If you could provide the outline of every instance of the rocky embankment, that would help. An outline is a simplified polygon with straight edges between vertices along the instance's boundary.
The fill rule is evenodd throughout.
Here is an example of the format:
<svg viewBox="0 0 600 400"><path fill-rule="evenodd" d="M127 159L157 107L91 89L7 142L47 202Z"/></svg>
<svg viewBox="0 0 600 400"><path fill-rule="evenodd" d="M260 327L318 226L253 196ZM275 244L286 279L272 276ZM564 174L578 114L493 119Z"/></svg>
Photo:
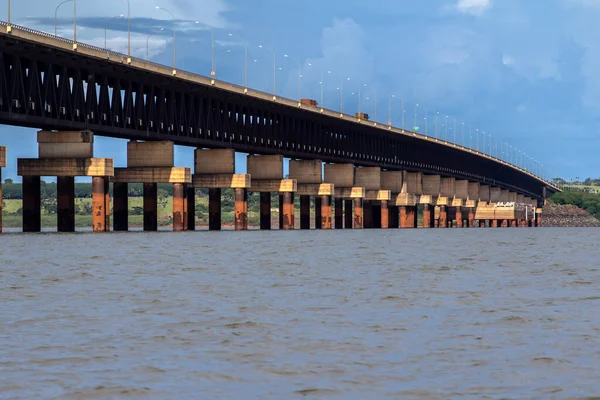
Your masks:
<svg viewBox="0 0 600 400"><path fill-rule="evenodd" d="M595 218L585 210L573 205L559 205L549 204L544 206L542 216L542 227L600 227L600 221Z"/></svg>

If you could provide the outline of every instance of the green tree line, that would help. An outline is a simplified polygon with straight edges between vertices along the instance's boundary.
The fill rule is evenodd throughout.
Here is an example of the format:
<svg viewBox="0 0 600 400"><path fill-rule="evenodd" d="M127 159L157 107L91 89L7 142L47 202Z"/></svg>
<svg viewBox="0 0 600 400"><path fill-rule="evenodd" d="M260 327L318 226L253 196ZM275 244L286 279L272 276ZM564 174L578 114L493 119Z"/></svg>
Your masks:
<svg viewBox="0 0 600 400"><path fill-rule="evenodd" d="M556 204L563 205L574 205L585 210L595 217L595 218L600 220L600 195L576 191L566 191L555 193L550 199L550 201Z"/></svg>

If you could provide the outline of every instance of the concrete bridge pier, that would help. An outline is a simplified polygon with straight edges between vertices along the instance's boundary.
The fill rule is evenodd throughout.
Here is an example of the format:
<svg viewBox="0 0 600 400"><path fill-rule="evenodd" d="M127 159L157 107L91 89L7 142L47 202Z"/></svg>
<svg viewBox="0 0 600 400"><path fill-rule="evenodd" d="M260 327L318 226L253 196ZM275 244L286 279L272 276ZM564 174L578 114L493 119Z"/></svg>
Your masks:
<svg viewBox="0 0 600 400"><path fill-rule="evenodd" d="M391 198L391 190L382 190L382 172L380 167L356 167L355 174L354 186L365 188L364 209L364 228L380 228L387 229L389 226L389 216L388 203Z"/></svg>
<svg viewBox="0 0 600 400"><path fill-rule="evenodd" d="M385 171L382 177L382 184L384 189L389 190L393 193L399 193L392 195L392 203L399 208L399 227L402 229L412 229L417 228L417 204L419 203L422 192L422 175L420 172L394 171Z"/></svg>
<svg viewBox="0 0 600 400"><path fill-rule="evenodd" d="M295 226L295 216L294 195L297 191L297 179L283 179L283 155L247 155L247 171L252 180L250 191L261 193L261 221L260 225L261 229L271 229L271 193L279 193L279 229L286 230L293 230Z"/></svg>
<svg viewBox="0 0 600 400"><path fill-rule="evenodd" d="M75 226L74 182L76 176L87 176L92 177L92 223L94 232L105 232L110 230L110 222L109 218L110 206L108 187L108 178L114 175L113 160L104 158L93 158L93 133L89 131L39 131L37 135L39 159L18 159L18 175L23 176L23 232L37 232L41 231L40 192L41 176L57 176L57 227L59 232L74 232Z"/></svg>
<svg viewBox="0 0 600 400"><path fill-rule="evenodd" d="M344 225L345 229L363 229L364 223L363 200L365 197L365 188L355 186L355 168L353 164L330 164L328 163L324 165L324 181L333 185L334 195L337 205L337 199L344 200Z"/></svg>
<svg viewBox="0 0 600 400"><path fill-rule="evenodd" d="M332 197L334 194L334 185L329 183L323 183L323 164L321 160L290 160L289 167L289 178L297 180L297 194L300 195L301 211L301 229L310 229L310 198L314 196L315 202L315 229L332 229L333 225L333 218ZM302 207L303 201L304 196L304 208ZM303 208L305 212L303 216Z"/></svg>
<svg viewBox="0 0 600 400"><path fill-rule="evenodd" d="M6 147L4 146L0 146L0 232L1 234L3 230L2 225L3 227L2 216L2 201L3 197L2 192L2 173L1 169L6 166Z"/></svg>
<svg viewBox="0 0 600 400"><path fill-rule="evenodd" d="M420 203L423 204L424 215L423 222L424 228L431 227L440 227L440 222L442 210L441 210L440 206L446 206L447 202L447 198L443 196L440 196L442 179L440 175L422 175L422 194L420 198ZM446 222L446 211L444 207L444 222ZM429 219L427 213L429 212L430 214ZM428 204L428 208L424 206Z"/></svg>
<svg viewBox="0 0 600 400"><path fill-rule="evenodd" d="M172 215L174 231L184 231L188 220L186 203L184 199L188 184L192 181L190 168L174 167L174 144L170 141L137 142L132 140L127 143L127 168L115 168L114 177L114 196L115 230L124 231L128 230L128 196L127 184L132 183L143 183L143 231L157 231L158 224L157 183L168 183L173 184L173 206Z"/></svg>
<svg viewBox="0 0 600 400"><path fill-rule="evenodd" d="M196 149L194 155L194 173L191 188L186 190L187 194L184 203L187 209L187 223L185 228L189 230L195 230L195 189L208 189L209 205L209 230L221 230L222 224L222 189L234 189L234 226L236 231L248 230L248 191L251 186L251 177L247 174L235 174L235 151L231 149Z"/></svg>
<svg viewBox="0 0 600 400"><path fill-rule="evenodd" d="M335 203L334 206L335 213L334 224L335 229L343 229L344 225L344 200L340 198L336 197L334 200Z"/></svg>

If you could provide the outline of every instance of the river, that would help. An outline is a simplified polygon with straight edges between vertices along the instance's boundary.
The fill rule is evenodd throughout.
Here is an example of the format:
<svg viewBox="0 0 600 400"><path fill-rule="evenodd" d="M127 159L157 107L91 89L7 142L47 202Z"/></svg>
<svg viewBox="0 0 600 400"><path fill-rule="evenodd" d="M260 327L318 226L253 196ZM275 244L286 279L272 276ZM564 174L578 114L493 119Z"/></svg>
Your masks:
<svg viewBox="0 0 600 400"><path fill-rule="evenodd" d="M7 234L0 236L0 399L373 399L482 399L510 399L589 398L600 393L600 229L466 229L258 232L121 233L99 234Z"/></svg>

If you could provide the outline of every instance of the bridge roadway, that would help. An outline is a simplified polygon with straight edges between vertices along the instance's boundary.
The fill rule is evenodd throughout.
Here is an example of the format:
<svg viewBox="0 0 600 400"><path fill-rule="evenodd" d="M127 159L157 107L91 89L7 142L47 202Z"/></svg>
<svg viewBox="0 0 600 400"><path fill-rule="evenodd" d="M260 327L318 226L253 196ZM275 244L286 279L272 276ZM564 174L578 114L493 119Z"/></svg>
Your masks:
<svg viewBox="0 0 600 400"><path fill-rule="evenodd" d="M91 130L97 135L140 140L170 140L179 145L213 148L228 148L253 154L278 154L295 159L317 159L333 163L352 163L358 166L377 166L383 169L415 171L438 174L505 188L540 200L545 193L559 191L557 187L527 171L505 161L465 147L410 131L368 121L334 111L300 104L295 101L168 67L88 45L41 32L0 22L3 27L0 34L0 123L49 130Z"/></svg>

